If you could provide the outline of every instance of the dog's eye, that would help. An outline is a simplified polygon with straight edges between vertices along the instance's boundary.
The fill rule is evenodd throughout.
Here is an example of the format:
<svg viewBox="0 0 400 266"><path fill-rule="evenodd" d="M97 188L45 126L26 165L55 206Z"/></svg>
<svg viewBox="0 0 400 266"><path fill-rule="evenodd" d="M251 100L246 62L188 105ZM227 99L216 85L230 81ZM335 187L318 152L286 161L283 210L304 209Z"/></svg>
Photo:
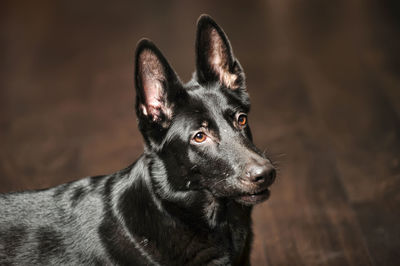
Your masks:
<svg viewBox="0 0 400 266"><path fill-rule="evenodd" d="M247 123L247 116L243 114L242 114L238 116L238 124L241 126L245 126Z"/></svg>
<svg viewBox="0 0 400 266"><path fill-rule="evenodd" d="M193 139L198 143L201 143L205 141L207 137L205 133L201 132L200 132L196 133L196 134Z"/></svg>

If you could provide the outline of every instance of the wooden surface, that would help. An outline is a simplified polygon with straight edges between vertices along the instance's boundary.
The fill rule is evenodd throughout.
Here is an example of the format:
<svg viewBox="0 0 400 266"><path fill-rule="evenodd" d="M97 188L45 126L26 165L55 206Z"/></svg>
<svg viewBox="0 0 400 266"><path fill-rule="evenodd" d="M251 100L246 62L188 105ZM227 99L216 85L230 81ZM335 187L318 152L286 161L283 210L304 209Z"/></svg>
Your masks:
<svg viewBox="0 0 400 266"><path fill-rule="evenodd" d="M247 82L253 105L250 121L257 145L266 150L279 164L279 175L270 200L256 208L254 214L255 241L252 256L253 265L400 265L400 51L400 35L399 4L394 1L273 1L209 1L126 1L118 3L106 1L1 1L0 7L0 192L48 187L85 176L115 172L134 161L144 148L138 131L134 114L133 54L136 43L142 37L153 38L184 81L188 80L194 68L194 49L195 23L200 13L209 13L225 29L247 74Z"/></svg>

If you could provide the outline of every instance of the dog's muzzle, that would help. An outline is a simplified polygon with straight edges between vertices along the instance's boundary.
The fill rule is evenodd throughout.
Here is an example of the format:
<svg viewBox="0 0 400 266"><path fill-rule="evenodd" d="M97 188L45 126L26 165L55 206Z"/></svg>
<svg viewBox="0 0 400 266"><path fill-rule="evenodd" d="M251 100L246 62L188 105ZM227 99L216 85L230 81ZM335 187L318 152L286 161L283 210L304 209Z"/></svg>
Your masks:
<svg viewBox="0 0 400 266"><path fill-rule="evenodd" d="M269 198L270 192L268 188L272 185L276 178L276 171L272 164L266 159L258 161L254 161L248 164L245 171L245 176L241 178L243 193L234 198L236 201L245 205L252 205L260 203L264 201Z"/></svg>

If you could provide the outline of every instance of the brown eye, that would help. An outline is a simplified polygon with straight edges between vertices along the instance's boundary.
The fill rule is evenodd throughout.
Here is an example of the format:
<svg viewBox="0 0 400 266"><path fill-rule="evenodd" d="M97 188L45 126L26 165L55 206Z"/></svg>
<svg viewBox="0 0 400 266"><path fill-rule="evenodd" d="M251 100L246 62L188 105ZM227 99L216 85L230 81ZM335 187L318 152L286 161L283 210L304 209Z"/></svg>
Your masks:
<svg viewBox="0 0 400 266"><path fill-rule="evenodd" d="M199 132L194 136L194 140L198 143L201 143L205 141L207 137L206 134L202 133L204 132Z"/></svg>
<svg viewBox="0 0 400 266"><path fill-rule="evenodd" d="M247 116L243 114L241 114L240 116L239 114L238 120L238 124L241 126L245 126L247 123Z"/></svg>

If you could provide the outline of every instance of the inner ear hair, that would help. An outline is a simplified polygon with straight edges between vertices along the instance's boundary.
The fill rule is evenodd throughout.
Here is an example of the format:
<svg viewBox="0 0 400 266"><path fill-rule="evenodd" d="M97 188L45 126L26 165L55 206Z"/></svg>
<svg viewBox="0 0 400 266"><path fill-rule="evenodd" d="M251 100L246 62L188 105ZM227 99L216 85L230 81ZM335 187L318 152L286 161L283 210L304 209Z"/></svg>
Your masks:
<svg viewBox="0 0 400 266"><path fill-rule="evenodd" d="M200 83L208 83L218 81L223 85L232 90L236 90L245 86L245 79L243 71L237 59L234 57L230 43L225 33L209 15L202 15L199 19L197 25L196 55L197 71L197 78Z"/></svg>
<svg viewBox="0 0 400 266"><path fill-rule="evenodd" d="M236 89L240 86L237 83L238 75L231 72L231 68L233 57L232 59L231 51L218 32L215 28L208 28L209 44L210 42L208 53L208 61L210 65L213 70L218 76L221 83L232 89Z"/></svg>
<svg viewBox="0 0 400 266"><path fill-rule="evenodd" d="M140 108L143 115L150 116L153 122L158 122L170 120L172 117L172 106L169 106L166 96L167 79L164 67L155 53L149 49L145 49L139 54L138 72L142 89L142 104L140 104Z"/></svg>

